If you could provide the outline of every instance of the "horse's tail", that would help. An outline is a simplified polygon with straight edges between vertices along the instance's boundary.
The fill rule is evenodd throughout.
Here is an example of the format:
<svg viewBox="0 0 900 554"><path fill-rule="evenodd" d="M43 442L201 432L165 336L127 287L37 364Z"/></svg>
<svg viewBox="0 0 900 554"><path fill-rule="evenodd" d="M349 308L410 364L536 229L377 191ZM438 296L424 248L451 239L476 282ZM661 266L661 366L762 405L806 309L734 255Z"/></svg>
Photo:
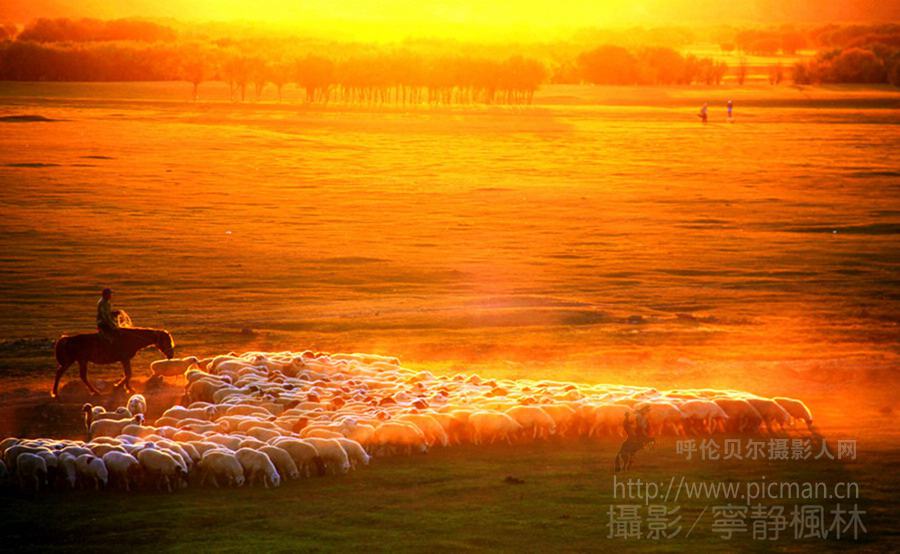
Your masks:
<svg viewBox="0 0 900 554"><path fill-rule="evenodd" d="M64 335L56 341L54 348L55 358L59 366L66 366L67 362L71 362L71 359L69 351L69 345L71 337Z"/></svg>

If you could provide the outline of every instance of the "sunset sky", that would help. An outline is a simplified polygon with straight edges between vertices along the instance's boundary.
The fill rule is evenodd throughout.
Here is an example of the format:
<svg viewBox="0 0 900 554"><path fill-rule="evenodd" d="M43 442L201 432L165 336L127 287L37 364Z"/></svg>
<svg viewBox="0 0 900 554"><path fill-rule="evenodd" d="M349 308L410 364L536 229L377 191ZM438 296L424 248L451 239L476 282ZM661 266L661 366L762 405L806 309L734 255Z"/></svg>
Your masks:
<svg viewBox="0 0 900 554"><path fill-rule="evenodd" d="M301 1L281 0L192 0L170 1L148 0L6 0L0 4L0 20L23 23L38 17L88 17L103 18L142 17L205 21L253 20L300 28L320 29L340 23L384 29L393 27L408 34L456 34L460 27L524 30L561 30L592 26L653 25L676 25L694 22L720 23L763 22L802 22L900 20L900 0L750 0L742 2L723 2L718 0L527 0L516 2L484 2L480 0L445 0L433 1L407 0L310 0Z"/></svg>

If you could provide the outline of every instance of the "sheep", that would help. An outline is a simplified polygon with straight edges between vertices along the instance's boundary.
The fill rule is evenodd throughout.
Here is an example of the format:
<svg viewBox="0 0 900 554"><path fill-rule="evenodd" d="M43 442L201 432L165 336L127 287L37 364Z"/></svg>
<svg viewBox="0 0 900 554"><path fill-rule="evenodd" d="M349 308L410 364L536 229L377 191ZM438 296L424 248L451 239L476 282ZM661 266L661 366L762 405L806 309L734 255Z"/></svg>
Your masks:
<svg viewBox="0 0 900 554"><path fill-rule="evenodd" d="M557 435L565 436L569 431L571 426L575 423L576 415L576 411L569 406L562 404L543 404L539 406L554 420Z"/></svg>
<svg viewBox="0 0 900 554"><path fill-rule="evenodd" d="M89 439L97 437L114 437L120 435L125 427L132 424L142 425L144 418L143 414L139 414L127 419L103 419L92 421L88 434Z"/></svg>
<svg viewBox="0 0 900 554"><path fill-rule="evenodd" d="M180 405L175 405L165 410L161 417L166 418L172 418L176 420L193 419L204 421L210 421L215 414L215 407L209 406L198 408L190 409Z"/></svg>
<svg viewBox="0 0 900 554"><path fill-rule="evenodd" d="M297 466L299 471L308 477L311 475L313 468L317 465L318 451L313 445L304 440L291 437L283 437L273 441L272 444L286 451L294 461Z"/></svg>
<svg viewBox="0 0 900 554"><path fill-rule="evenodd" d="M726 422L726 430L730 432L740 434L757 432L760 426L763 422L762 417L756 409L746 399L725 397L727 398L714 398L713 402L717 404L726 414L728 418Z"/></svg>
<svg viewBox="0 0 900 554"><path fill-rule="evenodd" d="M711 434L717 429L723 432L725 431L725 424L728 418L727 414L714 401L699 399L691 399L682 403L679 408L684 415L685 421L691 428L695 432L706 434Z"/></svg>
<svg viewBox="0 0 900 554"><path fill-rule="evenodd" d="M406 455L411 455L414 451L422 453L427 452L428 448L425 437L421 430L411 423L399 421L389 421L376 428L371 438L370 444L374 455L385 455L403 451Z"/></svg>
<svg viewBox="0 0 900 554"><path fill-rule="evenodd" d="M77 485L77 476L76 457L68 452L61 452L58 457L58 463L57 478L59 483L71 489L75 489Z"/></svg>
<svg viewBox="0 0 900 554"><path fill-rule="evenodd" d="M75 465L79 480L87 485L92 484L95 490L100 490L101 486L104 487L108 484L108 470L102 459L89 454L85 454L75 458Z"/></svg>
<svg viewBox="0 0 900 554"><path fill-rule="evenodd" d="M129 411L127 407L119 407L112 411L108 411L101 406L94 406L89 403L85 403L82 408L85 430L89 431L92 422L96 420L109 419L127 419L134 415Z"/></svg>
<svg viewBox="0 0 900 554"><path fill-rule="evenodd" d="M280 486L281 479L277 470L269 457L263 452L247 448L240 448L235 452L235 456L243 468L247 483L252 486L257 482L261 481L265 488Z"/></svg>
<svg viewBox="0 0 900 554"><path fill-rule="evenodd" d="M397 421L405 421L411 423L419 428L422 432L425 438L427 447L431 447L438 444L446 447L449 443L449 439L442 425L435 419L427 414L406 414L396 417Z"/></svg>
<svg viewBox="0 0 900 554"><path fill-rule="evenodd" d="M362 445L358 442L347 438L338 438L337 440L343 448L347 455L351 465L351 469L355 469L361 465L368 465L370 461L370 457L366 452Z"/></svg>
<svg viewBox="0 0 900 554"><path fill-rule="evenodd" d="M813 419L810 409L801 401L796 399L785 397L774 397L773 400L781 406L791 417L794 422L798 421L802 421L806 423L808 429L812 430L813 426Z"/></svg>
<svg viewBox="0 0 900 554"><path fill-rule="evenodd" d="M770 399L755 397L749 397L745 399L758 411L769 434L773 434L776 424L782 431L789 422L791 417L787 411L778 403Z"/></svg>
<svg viewBox="0 0 900 554"><path fill-rule="evenodd" d="M20 487L24 490L28 489L30 484L32 484L35 492L39 491L42 485L46 485L48 472L45 460L40 456L36 454L28 452L23 452L16 458L16 474L18 478Z"/></svg>
<svg viewBox="0 0 900 554"><path fill-rule="evenodd" d="M522 431L522 426L511 417L504 413L489 411L476 411L469 416L468 423L473 444L478 445L486 441L488 444L492 444L496 441L501 440L505 440L512 445L512 438Z"/></svg>
<svg viewBox="0 0 900 554"><path fill-rule="evenodd" d="M630 407L618 404L599 404L594 412L594 420L588 432L589 436L595 436L599 434L625 436L623 424L626 414L631 414L632 411Z"/></svg>
<svg viewBox="0 0 900 554"><path fill-rule="evenodd" d="M337 439L319 438L307 438L306 441L316 449L318 456L324 467L320 468L320 475L329 472L333 474L346 473L350 470L350 462L346 452L341 444Z"/></svg>
<svg viewBox="0 0 900 554"><path fill-rule="evenodd" d="M115 483L117 487L121 488L127 492L131 490L131 484L140 471L141 466L136 457L124 452L114 451L110 451L103 455L102 459L107 468L110 480Z"/></svg>
<svg viewBox="0 0 900 554"><path fill-rule="evenodd" d="M533 439L545 439L556 433L556 424L553 419L545 410L538 406L515 406L506 410L506 414L516 421L522 428L522 432L527 436L529 433Z"/></svg>
<svg viewBox="0 0 900 554"><path fill-rule="evenodd" d="M173 486L178 487L186 476L183 466L170 454L154 448L143 448L136 456L143 470L148 477L155 479L156 490L160 490L163 485L165 485L167 492L173 492Z"/></svg>
<svg viewBox="0 0 900 554"><path fill-rule="evenodd" d="M211 449L206 451L198 464L201 474L201 480L200 485L203 486L209 479L217 489L222 485L230 487L241 487L245 482L244 469L240 462L232 452L219 449Z"/></svg>
<svg viewBox="0 0 900 554"><path fill-rule="evenodd" d="M195 356L190 356L185 358L179 358L156 360L150 364L150 369L154 377L172 377L183 376L185 371L192 367L199 367L200 359Z"/></svg>
<svg viewBox="0 0 900 554"><path fill-rule="evenodd" d="M654 402L643 401L635 404L634 408L639 411L644 406L649 408L645 416L648 424L650 435L655 436L662 434L664 431L669 430L674 434L678 436L684 436L685 432L683 426L684 414L671 402L658 401Z"/></svg>
<svg viewBox="0 0 900 554"><path fill-rule="evenodd" d="M145 414L147 410L147 402L145 398L142 394L134 394L127 400L126 407L132 415Z"/></svg>
<svg viewBox="0 0 900 554"><path fill-rule="evenodd" d="M266 454L275 466L280 476L284 479L297 480L300 476L300 472L296 464L290 454L285 450L277 446L271 445L266 445L257 449Z"/></svg>

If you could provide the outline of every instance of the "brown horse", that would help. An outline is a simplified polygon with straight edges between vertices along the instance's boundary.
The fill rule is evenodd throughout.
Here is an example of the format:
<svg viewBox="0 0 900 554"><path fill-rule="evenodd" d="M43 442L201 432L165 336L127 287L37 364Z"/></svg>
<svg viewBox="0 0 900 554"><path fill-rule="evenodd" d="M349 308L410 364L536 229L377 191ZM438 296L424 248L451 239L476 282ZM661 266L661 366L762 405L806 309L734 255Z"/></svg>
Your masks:
<svg viewBox="0 0 900 554"><path fill-rule="evenodd" d="M139 350L154 346L170 360L174 355L174 341L171 335L164 330L141 328L120 328L114 344L93 333L80 334L69 336L64 335L55 344L55 354L58 365L51 396L57 398L60 379L73 363L78 362L81 378L93 395L100 395L99 391L87 380L88 362L99 364L122 363L124 376L114 387L124 386L129 393L133 392L130 386L131 370L131 360Z"/></svg>

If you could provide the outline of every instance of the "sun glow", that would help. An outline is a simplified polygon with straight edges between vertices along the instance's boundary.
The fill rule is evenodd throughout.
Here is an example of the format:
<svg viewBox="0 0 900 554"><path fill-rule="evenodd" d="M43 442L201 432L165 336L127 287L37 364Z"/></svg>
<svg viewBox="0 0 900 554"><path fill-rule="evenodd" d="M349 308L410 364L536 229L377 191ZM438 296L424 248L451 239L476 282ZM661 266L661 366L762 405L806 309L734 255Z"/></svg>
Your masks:
<svg viewBox="0 0 900 554"><path fill-rule="evenodd" d="M245 22L264 23L274 28L364 41L395 40L410 36L452 37L462 40L530 40L552 38L579 28L605 27L689 25L696 22L731 24L750 21L791 22L897 18L900 7L890 5L874 7L868 0L818 2L750 0L734 5L711 0L531 0L489 3L478 0L434 1L404 0L258 0L252 3L241 0L186 0L164 1L142 0L86 0L75 3L56 0L8 0L0 9L0 20L23 23L38 17L89 17L106 19L140 17L203 22Z"/></svg>

